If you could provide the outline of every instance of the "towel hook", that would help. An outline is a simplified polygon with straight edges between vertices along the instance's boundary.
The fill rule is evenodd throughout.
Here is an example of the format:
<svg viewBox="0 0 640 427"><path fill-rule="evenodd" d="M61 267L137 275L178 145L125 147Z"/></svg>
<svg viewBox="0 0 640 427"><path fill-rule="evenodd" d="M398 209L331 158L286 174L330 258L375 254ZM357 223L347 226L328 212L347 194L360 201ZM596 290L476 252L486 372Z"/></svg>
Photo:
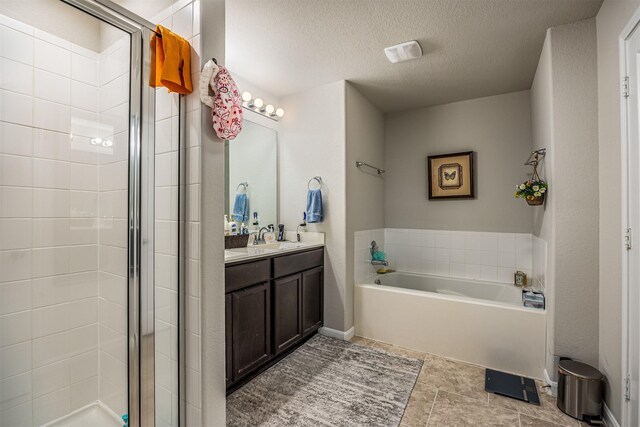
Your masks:
<svg viewBox="0 0 640 427"><path fill-rule="evenodd" d="M536 165L540 163L540 158L544 158L546 155L546 148L542 148L531 152L529 157L525 163L524 165Z"/></svg>
<svg viewBox="0 0 640 427"><path fill-rule="evenodd" d="M320 176L315 176L309 180L308 183L308 189L311 189L310 185L315 179L321 188L323 184L322 179Z"/></svg>
<svg viewBox="0 0 640 427"><path fill-rule="evenodd" d="M239 183L236 189L237 192L240 188L241 187L243 187L244 191L246 192L249 185L248 182L243 182Z"/></svg>
<svg viewBox="0 0 640 427"><path fill-rule="evenodd" d="M540 148L542 149L532 151L525 165L529 165L533 167L532 180L535 181L539 181L540 179L537 169L541 161L541 158L544 158L546 154L546 148Z"/></svg>

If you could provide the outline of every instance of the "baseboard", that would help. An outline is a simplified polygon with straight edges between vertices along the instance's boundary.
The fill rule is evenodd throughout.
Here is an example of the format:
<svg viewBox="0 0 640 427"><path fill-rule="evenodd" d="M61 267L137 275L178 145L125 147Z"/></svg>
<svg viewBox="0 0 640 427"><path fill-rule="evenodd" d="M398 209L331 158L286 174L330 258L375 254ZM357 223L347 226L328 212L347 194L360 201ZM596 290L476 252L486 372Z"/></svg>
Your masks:
<svg viewBox="0 0 640 427"><path fill-rule="evenodd" d="M604 420L605 422L607 427L620 427L620 425L613 414L608 407L606 403L604 403L603 406L603 412Z"/></svg>
<svg viewBox="0 0 640 427"><path fill-rule="evenodd" d="M352 327L346 331L342 331L325 327L321 327L319 330L319 333L326 336L339 339L346 341L350 340L354 337L355 333L354 327Z"/></svg>
<svg viewBox="0 0 640 427"><path fill-rule="evenodd" d="M546 368L543 372L544 376L544 380L546 384L550 386L549 390L551 395L555 397L557 396L557 391L558 383L554 381L552 381Z"/></svg>

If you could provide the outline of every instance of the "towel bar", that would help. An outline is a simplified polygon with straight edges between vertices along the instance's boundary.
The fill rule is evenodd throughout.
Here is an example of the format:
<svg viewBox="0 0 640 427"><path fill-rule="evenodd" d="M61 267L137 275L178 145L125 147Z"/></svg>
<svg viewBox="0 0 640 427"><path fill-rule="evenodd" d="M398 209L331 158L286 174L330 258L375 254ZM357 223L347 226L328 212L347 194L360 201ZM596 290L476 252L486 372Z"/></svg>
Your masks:
<svg viewBox="0 0 640 427"><path fill-rule="evenodd" d="M356 161L355 163L358 168L365 166L370 168L376 170L377 174L380 175L384 174L386 171L384 170L360 161Z"/></svg>

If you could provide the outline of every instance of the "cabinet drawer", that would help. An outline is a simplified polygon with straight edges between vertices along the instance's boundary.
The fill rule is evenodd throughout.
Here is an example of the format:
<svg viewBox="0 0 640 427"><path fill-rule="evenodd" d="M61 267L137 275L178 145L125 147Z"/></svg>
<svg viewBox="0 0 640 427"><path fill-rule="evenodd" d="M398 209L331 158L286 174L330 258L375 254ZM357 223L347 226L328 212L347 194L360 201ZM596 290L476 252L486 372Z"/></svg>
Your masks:
<svg viewBox="0 0 640 427"><path fill-rule="evenodd" d="M274 278L278 278L296 273L323 265L324 248L316 250L273 258Z"/></svg>
<svg viewBox="0 0 640 427"><path fill-rule="evenodd" d="M270 260L267 259L233 266L225 268L225 292L230 292L244 288L249 286L268 281L270 278Z"/></svg>

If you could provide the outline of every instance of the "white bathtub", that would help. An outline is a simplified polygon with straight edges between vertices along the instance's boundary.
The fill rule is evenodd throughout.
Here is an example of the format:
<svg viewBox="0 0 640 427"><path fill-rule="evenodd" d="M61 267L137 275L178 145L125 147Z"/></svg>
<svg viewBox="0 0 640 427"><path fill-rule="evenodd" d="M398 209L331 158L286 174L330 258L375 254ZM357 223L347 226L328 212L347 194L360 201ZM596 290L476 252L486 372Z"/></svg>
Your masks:
<svg viewBox="0 0 640 427"><path fill-rule="evenodd" d="M450 358L539 379L543 378L546 337L546 312L542 310L522 307L521 290L511 285L435 276L403 273L372 276L367 282L355 285L355 331L356 335ZM377 278L382 284L373 284Z"/></svg>

